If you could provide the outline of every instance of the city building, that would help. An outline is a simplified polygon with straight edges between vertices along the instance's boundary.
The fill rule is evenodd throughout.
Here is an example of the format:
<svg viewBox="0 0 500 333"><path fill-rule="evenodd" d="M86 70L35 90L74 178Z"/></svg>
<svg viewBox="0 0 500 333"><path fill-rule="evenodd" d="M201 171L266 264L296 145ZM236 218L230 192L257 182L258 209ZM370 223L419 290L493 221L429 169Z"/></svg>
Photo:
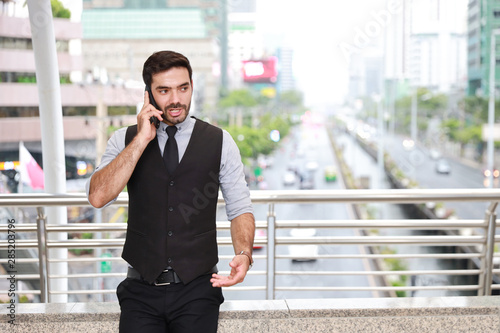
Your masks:
<svg viewBox="0 0 500 333"><path fill-rule="evenodd" d="M277 49L278 67L278 91L280 92L291 91L296 90L296 83L293 68L294 52L293 48L284 46Z"/></svg>
<svg viewBox="0 0 500 333"><path fill-rule="evenodd" d="M408 77L412 86L417 87L425 87L434 92L447 93L465 89L467 76L466 69L466 0L413 0L407 12L407 19L410 23L411 33L408 46Z"/></svg>
<svg viewBox="0 0 500 333"><path fill-rule="evenodd" d="M58 58L58 67L61 79L61 93L66 155L95 159L103 148L96 148L96 140L105 143L108 135L106 128L111 125L122 126L134 123L138 105L142 102L144 89L141 76L143 62L154 50L173 49L184 53L189 57L193 65L196 86L192 112L202 112L205 105L211 105L208 109L213 110L218 96L218 78L213 75L218 55L218 47L207 28L218 14L214 9L218 1L192 1L192 6L203 4L200 8L186 8L179 1L176 8L168 8L165 1L96 1L73 3L75 9L71 19L54 18L54 29ZM41 132L38 107L38 92L36 82L36 72L31 30L27 7L18 2L7 2L3 4L0 22L0 133L0 160L17 159L19 144L21 140L41 163ZM170 1L170 5L176 5L174 1Z"/></svg>
<svg viewBox="0 0 500 333"><path fill-rule="evenodd" d="M257 33L256 20L256 0L246 1L230 0L228 15L228 72L229 86L233 89L241 89L245 87L243 79L243 62L250 60L258 60L262 58L264 54L263 44L261 36Z"/></svg>
<svg viewBox="0 0 500 333"><path fill-rule="evenodd" d="M112 85L100 80L85 81L83 55L81 49L81 42L83 34L82 24L78 20L63 18L53 18L53 26L58 62L63 120L64 144L66 159L66 172L68 178L85 176L86 172L78 171L77 164L85 163L88 167L87 172L91 172L96 155L96 138L101 137L104 142L107 138L106 126L122 126L132 123L135 119L137 96L141 96L143 89L127 85ZM37 28L31 26L27 8L19 2L8 2L3 4L0 20L0 134L0 170L11 178L14 174L11 163L5 164L1 162L14 162L19 160L19 147L21 141L38 163L42 166L41 129L39 111L39 99L36 78L35 53L33 47L33 33ZM98 104L107 106L110 114L120 114L120 116L96 118L96 110Z"/></svg>
<svg viewBox="0 0 500 333"><path fill-rule="evenodd" d="M146 6L142 8L136 8L132 6L125 7L134 3L133 1L123 1L124 7L105 8L87 8L88 4L84 7L82 15L82 24L83 30L82 49L84 61L84 71L95 77L104 73L109 81L118 85L122 82L134 82L138 85L142 85L142 68L145 60L154 52L162 50L174 50L187 56L190 60L193 70L193 78L195 86L192 111L200 116L208 116L206 109L210 110L217 103L219 80L213 73L214 67L218 62L218 48L214 43L213 37L208 34L204 18L204 11L198 7L171 8L163 6L151 8ZM138 98L135 103L141 102L142 98Z"/></svg>
<svg viewBox="0 0 500 333"><path fill-rule="evenodd" d="M497 1L491 0L469 0L468 5L468 13L467 64L468 81L467 94L470 96L476 95L486 97L489 95L489 86L491 50L491 39L492 31L500 28L500 5ZM500 78L499 60L500 56L497 51L496 57L495 76L495 81L498 82ZM499 37L497 34L497 45L495 49L498 50L498 42Z"/></svg>
<svg viewBox="0 0 500 333"><path fill-rule="evenodd" d="M383 92L383 65L384 59L381 49L375 45L371 45L363 50L363 54L352 54L349 64L349 93L347 97L350 103L361 97L369 97L380 96Z"/></svg>
<svg viewBox="0 0 500 333"><path fill-rule="evenodd" d="M401 4L397 14L392 16L386 30L385 36L385 72L386 80L394 83L386 86L391 87L392 93L399 96L406 93L408 87L424 87L434 92L445 93L451 93L465 89L467 76L466 57L466 19L467 9L466 0L404 0Z"/></svg>

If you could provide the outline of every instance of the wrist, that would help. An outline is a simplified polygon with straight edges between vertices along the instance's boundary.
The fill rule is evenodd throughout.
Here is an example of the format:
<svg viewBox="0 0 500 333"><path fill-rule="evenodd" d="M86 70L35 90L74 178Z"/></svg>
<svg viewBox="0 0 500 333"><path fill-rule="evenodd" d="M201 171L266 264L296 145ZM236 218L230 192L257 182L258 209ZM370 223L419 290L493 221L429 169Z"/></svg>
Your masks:
<svg viewBox="0 0 500 333"><path fill-rule="evenodd" d="M245 251L243 250L236 254L237 255L242 255L247 257L249 261L249 267L248 269L252 268L254 262L252 256L252 254L247 251Z"/></svg>
<svg viewBox="0 0 500 333"><path fill-rule="evenodd" d="M131 147L142 155L143 151L145 150L149 143L152 139L148 137L143 133L138 132L127 147L129 146ZM154 135L153 138L154 140Z"/></svg>

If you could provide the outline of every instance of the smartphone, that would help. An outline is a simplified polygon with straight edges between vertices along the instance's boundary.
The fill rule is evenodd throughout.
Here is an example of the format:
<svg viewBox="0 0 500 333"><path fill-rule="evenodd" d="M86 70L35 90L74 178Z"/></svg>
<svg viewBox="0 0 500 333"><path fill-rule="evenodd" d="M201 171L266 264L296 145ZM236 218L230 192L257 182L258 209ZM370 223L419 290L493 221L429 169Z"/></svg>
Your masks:
<svg viewBox="0 0 500 333"><path fill-rule="evenodd" d="M154 99L150 86L146 86L145 90L148 92L150 104L158 110L162 111L161 110ZM158 129L160 124L160 120L156 117L152 116L154 117L150 117L150 123L154 124L154 126Z"/></svg>

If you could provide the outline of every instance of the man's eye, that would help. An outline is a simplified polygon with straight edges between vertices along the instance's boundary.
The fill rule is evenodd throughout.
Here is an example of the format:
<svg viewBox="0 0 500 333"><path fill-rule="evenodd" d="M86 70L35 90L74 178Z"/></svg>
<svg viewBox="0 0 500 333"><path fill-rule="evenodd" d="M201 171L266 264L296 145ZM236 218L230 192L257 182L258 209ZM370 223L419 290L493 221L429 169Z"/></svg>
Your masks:
<svg viewBox="0 0 500 333"><path fill-rule="evenodd" d="M188 87L181 87L181 91L187 91L188 89Z"/></svg>
<svg viewBox="0 0 500 333"><path fill-rule="evenodd" d="M159 94L163 94L167 93L167 90L163 89L165 90L160 90L159 92L161 93Z"/></svg>

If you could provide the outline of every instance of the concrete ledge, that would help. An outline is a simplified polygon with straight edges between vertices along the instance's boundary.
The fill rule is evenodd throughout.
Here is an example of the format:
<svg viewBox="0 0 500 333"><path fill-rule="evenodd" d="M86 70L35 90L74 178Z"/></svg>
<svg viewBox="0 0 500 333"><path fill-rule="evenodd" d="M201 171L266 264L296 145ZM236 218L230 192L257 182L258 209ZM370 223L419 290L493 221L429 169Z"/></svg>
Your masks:
<svg viewBox="0 0 500 333"><path fill-rule="evenodd" d="M424 332L500 332L500 297L496 296L483 297L400 298L348 299L279 300L267 301L227 301L222 305L219 322L219 332L305 332ZM117 303L65 303L63 304L16 304L15 325L8 324L9 314L8 304L2 304L0 312L2 319L0 323L0 332L118 332L119 307Z"/></svg>

